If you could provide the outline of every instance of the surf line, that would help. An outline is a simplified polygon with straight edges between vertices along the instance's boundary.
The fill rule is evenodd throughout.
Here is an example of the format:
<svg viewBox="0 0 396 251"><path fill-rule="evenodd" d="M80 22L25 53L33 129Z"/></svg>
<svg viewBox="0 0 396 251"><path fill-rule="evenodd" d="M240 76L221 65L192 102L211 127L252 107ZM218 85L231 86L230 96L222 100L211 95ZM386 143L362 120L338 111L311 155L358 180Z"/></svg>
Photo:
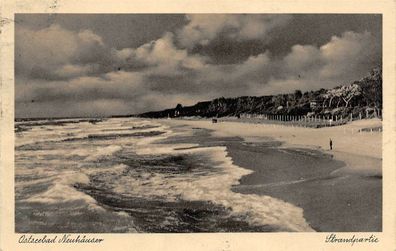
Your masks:
<svg viewBox="0 0 396 251"><path fill-rule="evenodd" d="M41 244L62 243L73 243L71 244L80 243L100 243L105 240L101 238L89 237L85 236L87 235L82 235L78 234L77 236L70 234L64 234L61 236L56 235L52 237L50 237L47 235L39 236L41 237L36 237L32 235L27 236L23 235L19 238L18 242L20 243L33 244Z"/></svg>

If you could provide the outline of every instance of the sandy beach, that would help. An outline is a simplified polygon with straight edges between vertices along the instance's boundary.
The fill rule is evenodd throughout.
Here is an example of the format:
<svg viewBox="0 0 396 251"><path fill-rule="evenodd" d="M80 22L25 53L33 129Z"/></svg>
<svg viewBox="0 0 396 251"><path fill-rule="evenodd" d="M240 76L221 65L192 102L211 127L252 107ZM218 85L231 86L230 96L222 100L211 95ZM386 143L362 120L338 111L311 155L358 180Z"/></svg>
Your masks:
<svg viewBox="0 0 396 251"><path fill-rule="evenodd" d="M286 126L261 123L249 123L249 121L225 121L220 119L219 123L213 124L208 120L164 120L164 123L171 125L186 125L193 128L202 128L211 130L213 137L241 137L246 141L243 146L239 145L227 144L227 152L235 164L244 168L255 170L252 174L242 177L239 186L235 186L233 190L240 193L268 195L293 204L303 209L305 218L312 228L318 231L382 231L382 132L369 130L360 133L360 129L381 127L381 121L377 119L356 121L342 126L322 128L318 129ZM284 158L284 154L278 156L272 152L266 155L266 149L270 143L280 151L289 153L290 158ZM329 149L329 138L333 140L333 150Z"/></svg>

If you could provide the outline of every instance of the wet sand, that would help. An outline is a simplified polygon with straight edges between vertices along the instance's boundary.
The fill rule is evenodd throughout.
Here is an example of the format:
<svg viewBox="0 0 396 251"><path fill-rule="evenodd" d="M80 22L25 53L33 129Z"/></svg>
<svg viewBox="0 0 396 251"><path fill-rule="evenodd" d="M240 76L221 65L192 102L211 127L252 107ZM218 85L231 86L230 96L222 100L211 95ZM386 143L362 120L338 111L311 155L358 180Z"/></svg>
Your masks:
<svg viewBox="0 0 396 251"><path fill-rule="evenodd" d="M300 207L304 210L304 217L314 230L322 232L371 232L382 231L382 179L380 147L381 134L345 134L345 128L349 129L351 125L340 127L324 129L272 127L247 123L225 122L213 126L209 121L188 121L174 120L169 122L173 126L177 124L213 130L212 135L218 137L240 137L245 139L245 143L237 142L226 142L228 154L236 165L253 170L252 174L242 177L238 186L234 186L233 190L240 193L266 195L280 199ZM337 140L338 148L332 151L326 150L324 146L316 144L322 140L318 136L323 134L330 135Z"/></svg>
<svg viewBox="0 0 396 251"><path fill-rule="evenodd" d="M362 232L367 231L372 232L381 231L382 193L382 178L378 176L364 176L353 174L346 174L339 172L332 172L344 166L344 163L332 159L330 155L323 154L311 151L305 152L300 149L296 152L292 149L285 150L290 153L290 158L284 158L284 155L277 154L271 151L271 155L266 154L266 150L256 146L240 147L233 145L228 145L228 152L236 165L256 171L242 178L239 186L235 186L233 190L240 193L266 195L284 200L304 209L304 217L314 230L324 232Z"/></svg>

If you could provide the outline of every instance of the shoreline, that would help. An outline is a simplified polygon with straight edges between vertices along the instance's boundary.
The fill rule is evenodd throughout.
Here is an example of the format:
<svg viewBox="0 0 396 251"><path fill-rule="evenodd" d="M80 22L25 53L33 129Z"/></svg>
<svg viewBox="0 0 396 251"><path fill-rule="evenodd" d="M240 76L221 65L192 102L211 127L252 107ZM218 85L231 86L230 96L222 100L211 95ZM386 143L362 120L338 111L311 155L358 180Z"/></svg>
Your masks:
<svg viewBox="0 0 396 251"><path fill-rule="evenodd" d="M334 159L345 162L346 166L342 171L368 175L382 176L382 132L358 132L359 129L370 127L376 127L383 124L379 119L374 119L357 121L344 125L332 127L316 128L291 127L273 124L264 124L252 122L248 120L234 121L222 121L213 125L209 119L189 120L178 119L176 120L170 120L160 119L165 123L176 124L180 124L212 130L212 136L225 137L240 137L249 142L265 142L271 140L282 142L280 148L290 148L288 147L318 150L333 155ZM333 150L330 150L328 144L329 138L333 139Z"/></svg>
<svg viewBox="0 0 396 251"><path fill-rule="evenodd" d="M313 229L321 232L382 231L382 164L381 151L377 151L382 139L380 133L345 133L351 129L356 131L360 128L373 126L377 126L380 121L370 120L334 127L314 129L310 128L296 128L263 124L232 122L220 122L214 125L208 120L165 120L166 123L209 129L214 137L242 137L249 149L240 149L227 145L228 154L236 165L254 171L253 173L242 177L239 185L232 188L236 192L250 194L266 195L280 199L300 207L304 210L304 216ZM281 145L275 147L280 151L286 151L291 152L291 161L284 161L278 158L268 161L268 157L259 150L261 144L267 144L272 141L279 141ZM335 143L334 151L327 150L322 136L330 135ZM298 169L297 173L290 168L294 163ZM274 177L273 172L280 172L278 178ZM268 167L268 163L273 166L267 171L263 166ZM315 159L315 155L319 158L308 164L304 164ZM304 167L311 166L311 170ZM318 166L320 170L313 169ZM286 181L281 179L286 177Z"/></svg>

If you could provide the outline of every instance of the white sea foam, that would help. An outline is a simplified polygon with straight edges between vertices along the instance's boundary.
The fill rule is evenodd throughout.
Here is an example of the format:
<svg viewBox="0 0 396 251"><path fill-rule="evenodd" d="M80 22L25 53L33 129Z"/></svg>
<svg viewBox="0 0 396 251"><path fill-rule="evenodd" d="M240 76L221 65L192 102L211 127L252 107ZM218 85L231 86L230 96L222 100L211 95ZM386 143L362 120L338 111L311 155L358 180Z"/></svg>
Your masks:
<svg viewBox="0 0 396 251"><path fill-rule="evenodd" d="M17 147L29 144L56 141L60 141L80 139L86 138L90 135L109 136L136 133L141 133L153 131L165 131L169 128L158 123L151 123L148 121L145 122L133 120L117 119L111 119L97 124L93 124L86 122L81 122L77 124L67 124L62 126L46 125L32 127L31 130L21 132L16 134L16 139L15 144ZM129 129L134 127L143 127L143 128L126 131L119 131L120 128ZM144 128L146 125L155 126L155 128ZM114 131L110 130L114 128Z"/></svg>
<svg viewBox="0 0 396 251"><path fill-rule="evenodd" d="M117 164L119 165L109 166L111 167L91 168L86 168L86 170L84 172L89 175L95 174L106 173L110 173L119 174L126 170L128 167L127 165L123 164Z"/></svg>
<svg viewBox="0 0 396 251"><path fill-rule="evenodd" d="M289 203L267 196L263 196L248 194L242 194L231 191L231 187L238 184L241 177L252 172L252 171L239 167L233 164L231 158L227 156L226 147L211 147L176 150L180 145L154 145L138 150L138 154L149 154L150 152L156 154L205 154L218 164L212 167L217 170L209 174L201 176L188 173L170 177L165 174L161 174L149 175L137 178L132 182L129 180L130 187L125 185L126 180L120 180L120 185L115 190L120 193L132 193L136 196L142 196L161 197L175 201L180 197L186 200L201 201L210 201L230 209L233 215L246 217L251 224L256 225L271 225L276 226L285 231L314 231L303 218L303 210ZM158 150L154 149L158 146Z"/></svg>
<svg viewBox="0 0 396 251"><path fill-rule="evenodd" d="M59 171L50 169L48 168L42 168L38 167L34 168L20 168L20 166L19 164L15 171L15 175L18 176L32 176L35 178L40 177L40 178L57 176L59 173Z"/></svg>
<svg viewBox="0 0 396 251"><path fill-rule="evenodd" d="M33 202L53 204L56 203L61 203L75 201L83 201L89 204L96 204L96 201L91 197L83 193L76 190L72 185L78 183L85 184L89 184L89 178L86 174L77 172L70 171L60 174L56 181L54 181L47 191L34 195L24 201L29 202Z"/></svg>
<svg viewBox="0 0 396 251"><path fill-rule="evenodd" d="M60 149L33 151L18 151L16 156L17 160L16 175L30 175L37 180L27 181L18 181L19 185L28 186L33 186L43 182L50 182L49 189L24 200L28 202L45 203L52 204L57 203L83 201L90 208L103 210L92 197L72 187L75 183L86 184L90 182L89 176L98 175L114 187L112 192L146 198L157 197L172 201L180 199L198 201L209 201L230 209L231 214L237 217L245 217L253 225L272 225L286 231L312 231L303 217L302 209L290 204L272 197L238 193L231 191L231 187L238 184L241 177L248 174L252 171L234 165L228 156L225 147L200 147L196 144L154 144L159 140L166 139L171 136L191 135L190 131L174 132L170 127L148 121L142 121L129 119L111 119L97 124L81 123L68 126L41 126L29 131L24 131L17 136L17 145L53 140L57 141L61 140L86 137L91 134L108 135L116 133L112 129L154 125L159 127L133 130L133 132L162 131L166 133L157 136L136 138L123 137L115 140L105 141L95 140L95 145L78 144L72 149ZM132 146L137 155L196 155L205 156L213 161L212 169L202 175L193 172L183 172L176 175L163 173L138 171L129 168L128 175L121 175L128 167L122 163L108 166L92 166L92 162L108 158L128 146ZM64 160L62 156L69 157L74 155L86 158L77 163L70 160ZM49 168L23 168L30 166L28 160L41 165L47 164ZM47 155L60 156L56 158L47 158ZM128 216L121 212L119 215Z"/></svg>
<svg viewBox="0 0 396 251"><path fill-rule="evenodd" d="M129 217L129 214L124 211L120 211L116 213L118 214L117 215L124 217Z"/></svg>
<svg viewBox="0 0 396 251"><path fill-rule="evenodd" d="M55 176L49 176L51 177L40 178L31 180L23 181L18 181L15 185L16 188L20 188L27 187L39 184L52 183L53 183L56 178Z"/></svg>
<svg viewBox="0 0 396 251"><path fill-rule="evenodd" d="M239 179L244 175L251 173L252 171L233 165L231 158L227 157L225 149L221 147L215 150L213 149L210 151L213 159L219 160L223 160L219 167L223 168L226 172L212 177L204 177L188 184L189 189L184 189L183 197L190 200L202 200L202 198L222 205L227 208L231 208L232 212L237 215L246 215L251 223L257 225L264 225L268 224L277 226L285 230L300 231L313 231L303 217L303 213L302 209L280 200L267 196L249 195L237 193L231 191L231 186L239 184Z"/></svg>
<svg viewBox="0 0 396 251"><path fill-rule="evenodd" d="M172 145L168 144L164 145L153 145L149 144L148 146L144 147L137 148L135 152L139 155L151 155L168 154L175 151L175 148L181 149L182 148L191 148L200 146L197 144L189 144L185 143L187 144L176 144ZM186 151L187 150L183 151L186 152Z"/></svg>
<svg viewBox="0 0 396 251"><path fill-rule="evenodd" d="M109 145L105 146L89 146L81 147L70 149L62 149L40 150L31 151L27 150L19 150L17 154L21 157L34 157L38 159L42 159L46 156L59 156L60 159L50 160L47 159L46 161L49 162L60 160L61 161L62 157L69 157L74 156L85 157L85 161L92 161L99 160L102 158L110 156L119 151L122 150L122 147L118 145ZM68 163L73 162L70 160L68 160Z"/></svg>
<svg viewBox="0 0 396 251"><path fill-rule="evenodd" d="M103 147L99 147L97 148L95 153L93 153L84 160L88 161L92 161L99 160L104 157L113 155L115 153L123 149L122 148L122 147L118 145L111 145L109 146Z"/></svg>
<svg viewBox="0 0 396 251"><path fill-rule="evenodd" d="M84 193L79 191L72 186L75 184L90 184L89 175L104 173L121 173L128 166L121 164L105 168L88 168L83 171L64 171L56 177L45 178L27 182L18 182L18 187L35 185L41 183L49 183L49 187L47 191L36 194L28 198L22 200L22 201L31 203L54 204L73 202L82 202L88 210L105 211L105 209L98 205L96 200L90 196ZM119 216L129 216L125 213L119 213Z"/></svg>

